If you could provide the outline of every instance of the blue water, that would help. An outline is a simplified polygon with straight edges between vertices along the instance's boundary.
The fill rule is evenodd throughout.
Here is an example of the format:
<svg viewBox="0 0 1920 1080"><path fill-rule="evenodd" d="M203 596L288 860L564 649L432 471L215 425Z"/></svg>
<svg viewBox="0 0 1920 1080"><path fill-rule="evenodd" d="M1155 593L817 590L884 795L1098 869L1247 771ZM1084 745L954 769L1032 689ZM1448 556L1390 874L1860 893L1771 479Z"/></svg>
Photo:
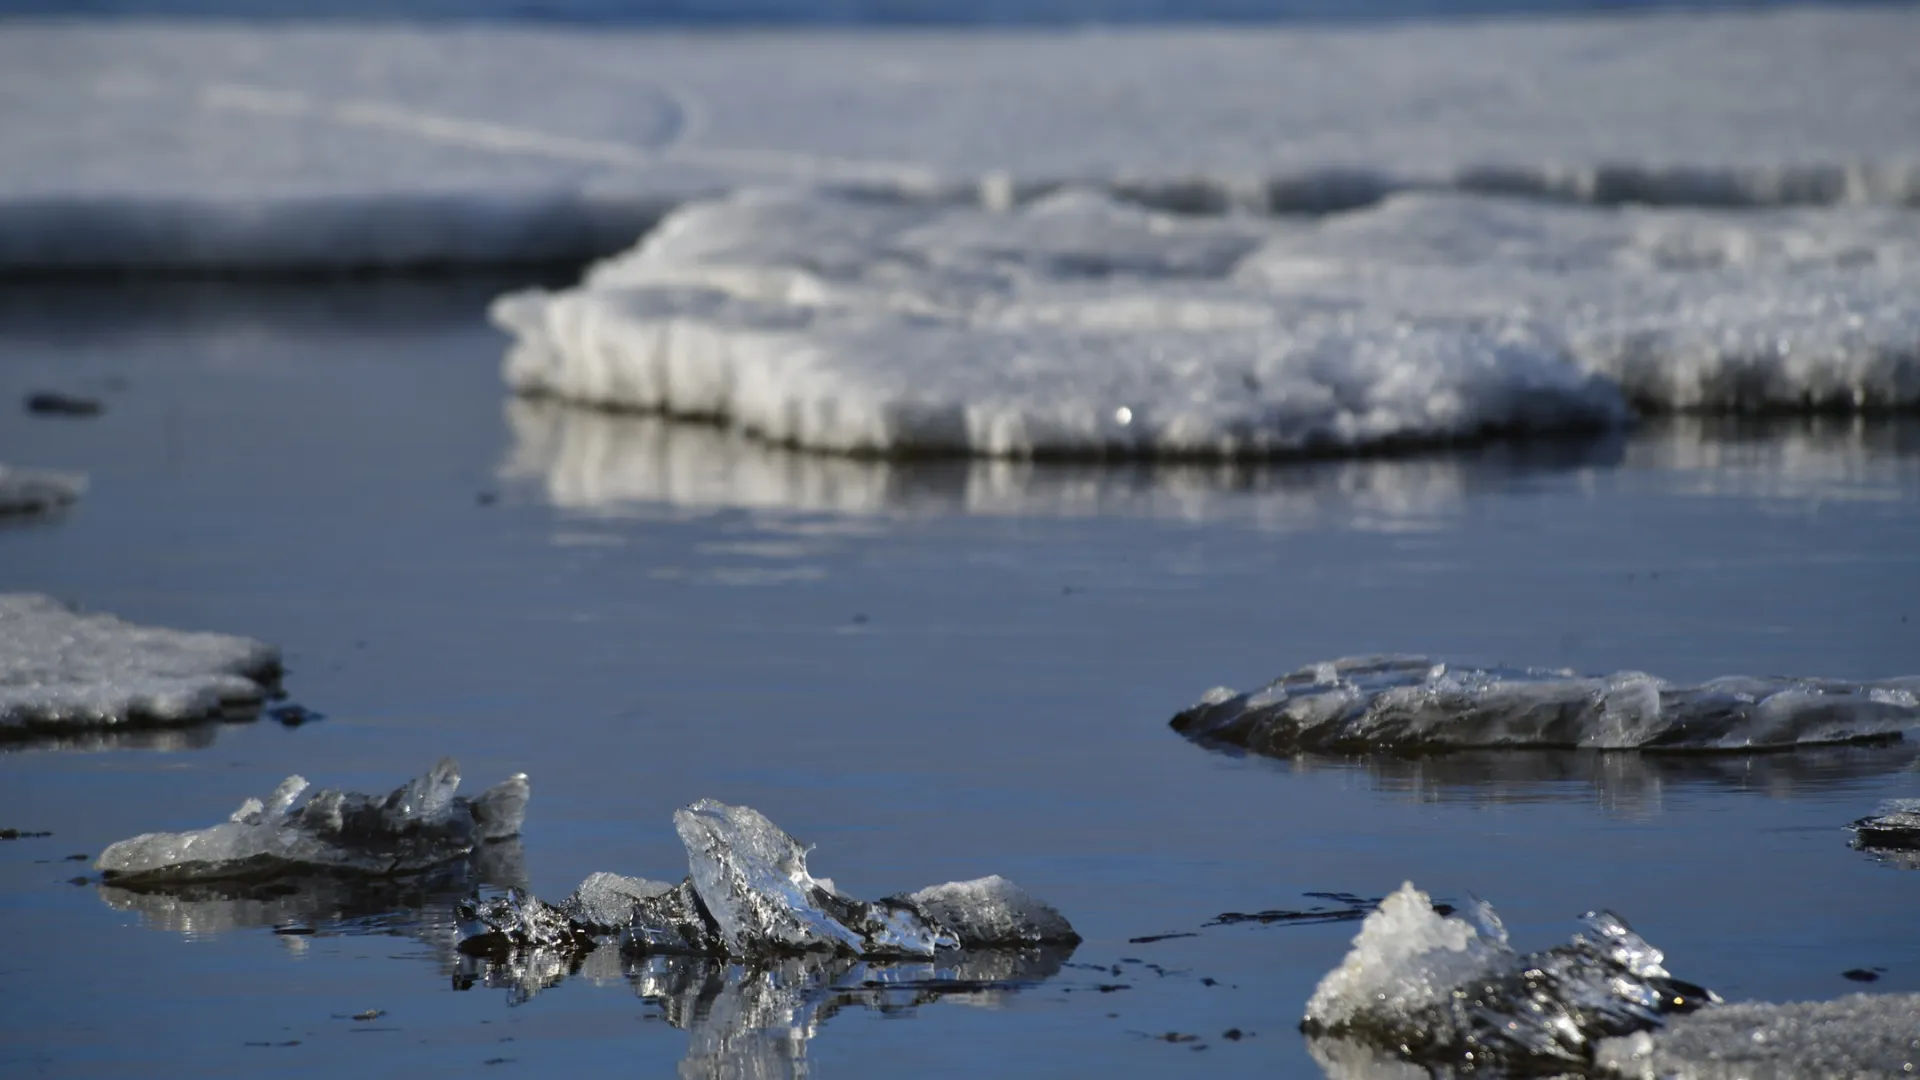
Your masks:
<svg viewBox="0 0 1920 1080"><path fill-rule="evenodd" d="M1529 14L1597 14L1660 10L1752 9L1795 5L1795 0L630 0L340 0L326 4L291 0L0 0L0 15L119 16L170 15L276 19L476 20L543 23L723 26L1046 26L1105 24L1352 22Z"/></svg>

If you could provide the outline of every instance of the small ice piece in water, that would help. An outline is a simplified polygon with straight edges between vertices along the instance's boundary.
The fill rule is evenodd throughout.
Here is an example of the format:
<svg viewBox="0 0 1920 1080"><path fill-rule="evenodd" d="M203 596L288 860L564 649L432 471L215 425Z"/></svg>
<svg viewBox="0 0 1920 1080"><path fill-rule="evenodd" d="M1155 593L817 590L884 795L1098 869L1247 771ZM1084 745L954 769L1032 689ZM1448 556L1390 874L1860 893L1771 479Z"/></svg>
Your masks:
<svg viewBox="0 0 1920 1080"><path fill-rule="evenodd" d="M1609 911L1585 916L1588 933L1574 936L1572 944L1525 955L1514 953L1492 908L1478 903L1464 917L1437 915L1428 896L1407 883L1367 918L1343 963L1321 981L1309 1003L1302 1027L1308 1033L1371 1043L1421 1063L1483 1066L1497 1061L1513 1067L1558 1069L1591 1061L1594 1041L1659 1026L1669 1014L1690 1012L1719 999L1708 990L1673 979L1662 966L1663 956Z"/></svg>
<svg viewBox="0 0 1920 1080"><path fill-rule="evenodd" d="M110 845L94 863L108 882L127 887L164 886L172 883L274 875L294 871L324 870L381 876L418 872L468 855L484 842L518 836L529 791L525 775L516 775L471 802L454 794L461 779L456 761L446 757L425 775L382 797L326 789L299 803L308 786L301 776L289 777L264 800L248 798L223 824L185 833L149 833Z"/></svg>
<svg viewBox="0 0 1920 1080"><path fill-rule="evenodd" d="M0 517L44 513L74 502L86 490L86 476L79 474L23 469L0 463Z"/></svg>
<svg viewBox="0 0 1920 1080"><path fill-rule="evenodd" d="M1874 814L1854 821L1849 827L1855 832L1857 845L1864 849L1920 850L1920 799L1896 799L1884 802Z"/></svg>
<svg viewBox="0 0 1920 1080"><path fill-rule="evenodd" d="M470 953L498 952L525 948L564 951L591 945L590 935L561 909L511 889L503 896L484 901L476 897L456 904L455 913L461 935L460 950Z"/></svg>
<svg viewBox="0 0 1920 1080"><path fill-rule="evenodd" d="M1738 1080L1763 1077L1907 1077L1920 1071L1920 994L1857 994L1826 1002L1778 1004L1741 1002L1674 1018L1664 1028L1601 1041L1593 1063L1610 1075L1637 1080Z"/></svg>
<svg viewBox="0 0 1920 1080"><path fill-rule="evenodd" d="M618 938L620 950L631 955L686 954L753 959L808 953L831 953L872 958L934 958L940 950L1025 948L1076 944L1080 939L1060 913L999 876L943 885L871 902L850 898L807 870L805 848L755 810L703 799L675 813L675 825L687 849L690 875L679 885L603 872L590 875L561 905L531 909L522 897L470 902L470 933L485 940L476 947L490 950L503 943L541 947L563 939L590 947L598 939ZM571 931L561 937L554 920L564 921Z"/></svg>
<svg viewBox="0 0 1920 1080"><path fill-rule="evenodd" d="M1697 686L1677 686L1637 671L1590 678L1564 670L1455 668L1417 655L1346 658L1303 668L1248 694L1214 690L1170 721L1175 730L1199 741L1241 746L1259 753L1286 755L1300 752L1526 747L1716 751L1773 749L1804 745L1898 738L1920 724L1920 675L1864 683L1806 678L1724 676Z"/></svg>
<svg viewBox="0 0 1920 1080"><path fill-rule="evenodd" d="M1055 908L1037 899L1004 877L994 875L983 878L932 886L903 897L930 920L949 930L964 948L999 948L1046 944L1077 944L1081 938Z"/></svg>
<svg viewBox="0 0 1920 1080"><path fill-rule="evenodd" d="M182 726L257 708L280 673L280 655L274 647L252 639L224 634L187 632L136 625L105 614L79 614L49 597L34 594L0 594L0 739L69 733L80 729Z"/></svg>

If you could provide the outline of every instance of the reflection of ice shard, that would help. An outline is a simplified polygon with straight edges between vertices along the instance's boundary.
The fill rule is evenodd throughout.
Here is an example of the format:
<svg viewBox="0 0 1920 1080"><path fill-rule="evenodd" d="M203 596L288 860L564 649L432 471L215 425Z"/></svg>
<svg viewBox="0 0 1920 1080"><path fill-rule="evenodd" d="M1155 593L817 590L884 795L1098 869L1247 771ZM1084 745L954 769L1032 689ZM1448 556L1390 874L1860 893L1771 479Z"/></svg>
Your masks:
<svg viewBox="0 0 1920 1080"><path fill-rule="evenodd" d="M86 490L86 479L83 475L16 468L0 463L0 517L45 513L75 501Z"/></svg>
<svg viewBox="0 0 1920 1080"><path fill-rule="evenodd" d="M1016 948L1078 943L1078 935L1058 912L1000 876L943 885L873 902L854 900L807 872L805 849L759 812L704 799L675 813L675 824L689 855L690 876L679 886L605 873L593 874L558 907L515 896L464 905L467 938L475 951L554 945L581 938L620 936L622 950L636 954L675 953L757 958L819 952L868 957L935 957L939 950Z"/></svg>
<svg viewBox="0 0 1920 1080"><path fill-rule="evenodd" d="M1664 1029L1601 1042L1595 1062L1611 1074L1634 1080L1783 1080L1796 1077L1907 1077L1920 1070L1920 993L1878 995L1858 994L1828 1002L1783 1004L1739 1003L1676 1018Z"/></svg>
<svg viewBox="0 0 1920 1080"><path fill-rule="evenodd" d="M224 634L183 632L135 625L105 614L77 614L51 598L32 594L0 595L0 740L49 734L64 735L95 728L162 727L179 726L255 710L281 671L278 650L258 641Z"/></svg>
<svg viewBox="0 0 1920 1080"><path fill-rule="evenodd" d="M94 865L114 884L149 886L185 881L262 876L297 870L325 870L378 876L411 873L468 856L481 844L518 835L529 791L525 775L516 775L470 801L454 794L461 780L456 762L443 758L432 770L382 798L326 788L301 803L308 782L298 776L289 777L264 800L249 799L224 823L193 832L145 834L115 843L105 850Z"/></svg>
<svg viewBox="0 0 1920 1080"><path fill-rule="evenodd" d="M1437 915L1428 897L1408 884L1387 898L1365 922L1344 962L1321 981L1310 1001L1303 1027L1308 1033L1369 1043L1423 1063L1538 1069L1590 1063L1595 1041L1656 1027L1670 1014L1688 1012L1719 1000L1708 991L1671 978L1662 965L1663 956L1610 912L1586 915L1587 934L1575 935L1572 944L1525 955L1515 954L1493 909L1477 902L1465 917Z"/></svg>
<svg viewBox="0 0 1920 1080"><path fill-rule="evenodd" d="M1566 671L1455 668L1420 657L1370 657L1338 660L1301 669L1248 694L1218 688L1172 720L1172 727L1192 738L1278 755L1309 751L1415 750L1497 746L1669 750L1740 750L1893 738L1920 723L1920 675L1865 683L1812 679L1725 677L1694 687L1679 687L1642 673L1625 672L1603 677L1582 677Z"/></svg>

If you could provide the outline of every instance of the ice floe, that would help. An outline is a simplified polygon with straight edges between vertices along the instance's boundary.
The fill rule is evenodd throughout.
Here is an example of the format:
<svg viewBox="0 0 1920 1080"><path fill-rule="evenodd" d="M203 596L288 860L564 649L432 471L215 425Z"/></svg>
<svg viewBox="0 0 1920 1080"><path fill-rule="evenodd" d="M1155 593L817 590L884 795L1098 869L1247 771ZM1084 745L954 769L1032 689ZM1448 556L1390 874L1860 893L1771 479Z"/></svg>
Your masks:
<svg viewBox="0 0 1920 1080"><path fill-rule="evenodd" d="M1307 1033L1364 1043L1426 1065L1502 1068L1530 1072L1590 1064L1597 1041L1657 1027L1670 1015L1690 1012L1720 1000L1708 990L1671 978L1660 953L1610 912L1589 913L1570 944L1522 955L1513 950L1493 908L1477 901L1462 915L1441 915L1410 882L1391 895L1365 921L1344 962L1321 981L1309 1002L1303 1028Z"/></svg>
<svg viewBox="0 0 1920 1080"><path fill-rule="evenodd" d="M308 781L291 775L264 799L248 798L224 823L184 833L148 833L111 844L94 863L106 881L125 888L321 871L381 876L415 873L468 857L482 844L518 836L530 789L525 775L516 775L469 800L456 794L461 779L457 763L448 757L418 778L382 797L324 788L307 798Z"/></svg>
<svg viewBox="0 0 1920 1080"><path fill-rule="evenodd" d="M503 296L493 317L517 339L503 370L512 389L596 405L721 420L768 441L843 453L1022 456L1259 458L1471 441L1491 434L1590 431L1626 424L1629 401L1645 409L1726 411L1903 410L1920 407L1920 315L1905 298L1920 290L1920 213L1876 207L1743 213L1640 208L1614 210L1419 192L1323 220L1179 216L1071 188L1003 211L816 192L751 191L682 208L631 251L596 265L577 289Z"/></svg>
<svg viewBox="0 0 1920 1080"><path fill-rule="evenodd" d="M81 474L19 468L0 463L0 517L46 513L74 502L87 488L86 478Z"/></svg>
<svg viewBox="0 0 1920 1080"><path fill-rule="evenodd" d="M1734 751L1898 738L1920 724L1920 675L1866 682L1801 678L1729 676L1694 686L1677 686L1638 671L1591 678L1563 670L1458 668L1417 655L1346 658L1303 668L1246 694L1219 687L1170 721L1174 729L1195 740L1283 756L1303 751L1439 750L1478 747L1551 747L1680 751Z"/></svg>
<svg viewBox="0 0 1920 1080"><path fill-rule="evenodd" d="M1673 1018L1664 1029L1601 1041L1594 1059L1600 1073L1639 1080L1786 1080L1797 1077L1906 1077L1920 1072L1920 994L1855 994L1832 1001L1788 1004L1738 1003Z"/></svg>
<svg viewBox="0 0 1920 1080"><path fill-rule="evenodd" d="M1456 190L1593 202L1732 206L1917 201L1920 169L1911 152L1920 86L1909 57L1916 16L1899 7L1306 27L1160 28L1122 33L806 34L804 49L782 35L598 29L590 35L535 27L14 20L0 39L0 101L15 151L0 163L0 268L326 268L588 257L618 249L674 202L758 182L861 183L899 194L1005 203L1072 181L1181 211L1350 209L1402 190Z"/></svg>
<svg viewBox="0 0 1920 1080"><path fill-rule="evenodd" d="M34 736L84 734L88 729L180 726L256 710L280 674L280 655L274 647L252 639L217 633L187 632L132 624L107 614L79 614L49 597L35 594L0 594L0 740Z"/></svg>
<svg viewBox="0 0 1920 1080"><path fill-rule="evenodd" d="M902 957L932 958L944 950L1017 948L1077 944L1079 937L1058 912L1000 876L933 887L868 903L842 895L829 880L813 877L806 867L806 848L751 808L704 800L675 812L675 826L688 853L690 876L678 885L598 872L558 906L517 894L462 905L466 949L478 952L590 946L593 939L618 935L621 949L635 954L670 953L755 958L820 952L871 958Z"/></svg>

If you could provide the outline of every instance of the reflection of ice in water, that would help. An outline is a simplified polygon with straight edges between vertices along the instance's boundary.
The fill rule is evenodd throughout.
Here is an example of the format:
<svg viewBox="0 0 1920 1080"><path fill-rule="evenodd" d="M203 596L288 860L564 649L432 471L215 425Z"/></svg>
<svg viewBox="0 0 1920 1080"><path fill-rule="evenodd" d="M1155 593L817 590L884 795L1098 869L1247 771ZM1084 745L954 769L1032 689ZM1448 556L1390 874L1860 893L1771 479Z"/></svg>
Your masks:
<svg viewBox="0 0 1920 1080"><path fill-rule="evenodd" d="M1117 465L1096 467L1000 460L865 460L773 448L722 427L573 407L547 400L513 400L506 408L515 448L500 472L507 478L537 483L556 507L616 514L706 513L731 509L786 514L830 514L848 517L931 514L1149 517L1191 521L1232 519L1278 530L1330 523L1398 531L1430 527L1450 514L1475 486L1525 468L1566 469L1609 464L1618 457L1616 440L1545 443L1438 456L1252 467L1241 465ZM828 527L816 521L783 531L817 532ZM847 521L828 531L859 527Z"/></svg>
<svg viewBox="0 0 1920 1080"><path fill-rule="evenodd" d="M1684 473L1686 491L1694 495L1788 499L1900 501L1920 483L1920 422L1818 417L1800 421L1753 422L1722 418L1674 418L1652 426L1627 444L1622 467Z"/></svg>

